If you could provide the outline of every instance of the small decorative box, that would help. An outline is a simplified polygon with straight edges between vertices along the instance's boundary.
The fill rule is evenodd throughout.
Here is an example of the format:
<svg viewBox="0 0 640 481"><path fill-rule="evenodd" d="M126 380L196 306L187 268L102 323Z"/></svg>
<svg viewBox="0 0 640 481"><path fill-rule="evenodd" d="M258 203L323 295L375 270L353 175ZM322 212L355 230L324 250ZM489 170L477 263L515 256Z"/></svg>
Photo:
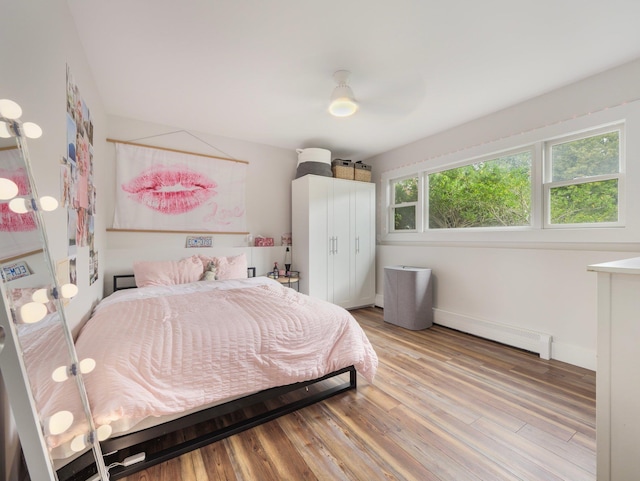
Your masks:
<svg viewBox="0 0 640 481"><path fill-rule="evenodd" d="M354 164L350 160L336 159L332 162L332 168L333 176L336 178L351 180L354 180Z"/></svg>
<svg viewBox="0 0 640 481"><path fill-rule="evenodd" d="M273 246L274 246L274 240L272 237L268 237L256 236L254 242L254 246L258 247Z"/></svg>
<svg viewBox="0 0 640 481"><path fill-rule="evenodd" d="M371 166L367 164L362 163L361 161L357 161L354 165L354 180L358 181L369 182L371 181Z"/></svg>

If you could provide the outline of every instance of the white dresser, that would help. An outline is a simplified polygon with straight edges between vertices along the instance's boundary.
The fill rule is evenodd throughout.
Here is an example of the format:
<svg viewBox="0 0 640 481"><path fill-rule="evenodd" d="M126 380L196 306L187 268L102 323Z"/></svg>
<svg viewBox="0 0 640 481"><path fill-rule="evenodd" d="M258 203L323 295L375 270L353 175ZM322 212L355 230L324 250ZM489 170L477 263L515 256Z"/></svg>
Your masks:
<svg viewBox="0 0 640 481"><path fill-rule="evenodd" d="M588 270L597 272L598 308L596 409L597 481L627 481L640 479L640 257L589 266Z"/></svg>

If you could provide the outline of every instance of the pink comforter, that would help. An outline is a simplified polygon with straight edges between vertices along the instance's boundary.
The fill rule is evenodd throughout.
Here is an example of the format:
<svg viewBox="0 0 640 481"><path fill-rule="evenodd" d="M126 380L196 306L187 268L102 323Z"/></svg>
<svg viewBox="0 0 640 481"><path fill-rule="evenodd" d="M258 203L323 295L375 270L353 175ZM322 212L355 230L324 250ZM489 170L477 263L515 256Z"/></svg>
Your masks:
<svg viewBox="0 0 640 481"><path fill-rule="evenodd" d="M90 357L96 360L97 368L84 378L96 425L112 424L115 434L132 427L146 417L169 415L272 387L315 378L352 364L369 382L373 380L378 360L365 334L352 316L343 308L298 293L266 278L255 278L241 281L204 282L168 287L150 287L120 291L105 299L97 306L92 317L83 328L76 343L79 359Z"/></svg>

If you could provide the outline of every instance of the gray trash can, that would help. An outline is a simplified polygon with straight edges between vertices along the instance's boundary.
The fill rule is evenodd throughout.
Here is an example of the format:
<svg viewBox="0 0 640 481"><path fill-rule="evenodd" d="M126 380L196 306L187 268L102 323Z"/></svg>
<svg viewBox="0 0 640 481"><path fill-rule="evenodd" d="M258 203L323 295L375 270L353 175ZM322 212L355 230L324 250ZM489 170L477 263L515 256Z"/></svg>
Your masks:
<svg viewBox="0 0 640 481"><path fill-rule="evenodd" d="M430 327L433 323L432 292L431 269L407 266L389 266L384 268L385 272L384 287L384 321L396 325L413 330L420 330Z"/></svg>

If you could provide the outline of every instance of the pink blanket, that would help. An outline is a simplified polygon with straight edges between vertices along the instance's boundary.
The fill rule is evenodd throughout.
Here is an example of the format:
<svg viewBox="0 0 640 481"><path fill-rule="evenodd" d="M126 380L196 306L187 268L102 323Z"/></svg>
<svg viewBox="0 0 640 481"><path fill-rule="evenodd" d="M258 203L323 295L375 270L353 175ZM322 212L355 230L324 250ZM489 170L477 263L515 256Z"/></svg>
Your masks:
<svg viewBox="0 0 640 481"><path fill-rule="evenodd" d="M373 380L378 360L365 334L352 316L343 308L298 293L265 277L239 281L207 281L171 287L149 287L118 292L101 302L81 332L76 344L79 358L91 357L98 363L95 371L84 377L96 425L112 424L115 434L129 429L146 417L170 415L268 388L316 378L352 364L369 382Z"/></svg>

